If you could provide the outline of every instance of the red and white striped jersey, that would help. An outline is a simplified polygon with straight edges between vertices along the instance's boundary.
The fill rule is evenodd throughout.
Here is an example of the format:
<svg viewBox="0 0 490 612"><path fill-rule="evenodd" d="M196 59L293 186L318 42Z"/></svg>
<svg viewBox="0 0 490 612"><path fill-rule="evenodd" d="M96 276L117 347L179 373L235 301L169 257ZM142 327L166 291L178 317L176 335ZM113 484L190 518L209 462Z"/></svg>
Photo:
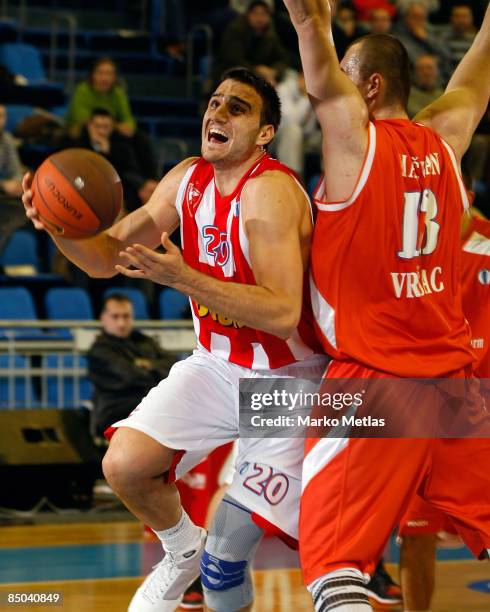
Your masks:
<svg viewBox="0 0 490 612"><path fill-rule="evenodd" d="M221 197L215 184L213 166L201 158L191 165L182 181L177 194L176 207L180 217L182 250L184 259L192 268L222 281L256 285L249 255L249 243L241 220L240 207L241 194L246 181L266 171L280 171L294 178L294 172L265 153L243 176L232 194ZM271 334L248 327L217 312L212 311L204 304L199 304L191 300L191 307L198 344L217 356L236 364L252 369L275 369L323 352L315 335L306 279L305 281L303 308L300 324L290 339L283 340Z"/></svg>

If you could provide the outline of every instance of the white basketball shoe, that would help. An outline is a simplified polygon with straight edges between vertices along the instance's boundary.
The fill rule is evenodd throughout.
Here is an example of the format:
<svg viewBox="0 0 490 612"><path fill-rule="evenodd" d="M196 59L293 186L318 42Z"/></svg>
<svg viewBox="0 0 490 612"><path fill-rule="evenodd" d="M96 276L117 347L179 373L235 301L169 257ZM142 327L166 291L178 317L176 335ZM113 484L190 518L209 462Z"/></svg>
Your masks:
<svg viewBox="0 0 490 612"><path fill-rule="evenodd" d="M187 588L200 574L200 565L201 557L205 547L207 532L201 528L201 538L198 546L182 553L166 553L164 558L154 567L152 572L148 575L133 597L128 608L128 612L174 612L179 605L183 594Z"/></svg>

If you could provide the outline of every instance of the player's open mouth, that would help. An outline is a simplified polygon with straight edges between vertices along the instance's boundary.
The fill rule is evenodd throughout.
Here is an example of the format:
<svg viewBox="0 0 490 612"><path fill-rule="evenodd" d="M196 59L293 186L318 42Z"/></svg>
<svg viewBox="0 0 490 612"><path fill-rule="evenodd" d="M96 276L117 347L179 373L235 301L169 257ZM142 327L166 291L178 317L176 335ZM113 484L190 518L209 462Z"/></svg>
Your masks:
<svg viewBox="0 0 490 612"><path fill-rule="evenodd" d="M211 128L208 133L208 139L210 142L221 143L226 143L229 139L225 132L221 130L218 128Z"/></svg>

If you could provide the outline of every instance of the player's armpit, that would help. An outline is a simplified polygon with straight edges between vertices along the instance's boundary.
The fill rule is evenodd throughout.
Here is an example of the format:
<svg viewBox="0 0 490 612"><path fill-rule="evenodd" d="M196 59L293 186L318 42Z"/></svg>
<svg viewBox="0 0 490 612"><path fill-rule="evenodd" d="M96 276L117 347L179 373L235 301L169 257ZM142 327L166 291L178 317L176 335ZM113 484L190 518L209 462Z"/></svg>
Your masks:
<svg viewBox="0 0 490 612"><path fill-rule="evenodd" d="M475 130L483 115L483 111L480 112L478 102L472 92L466 89L456 89L446 93L429 106L421 111L415 116L414 121L431 128L441 136L454 149L458 161L460 161L470 144Z"/></svg>

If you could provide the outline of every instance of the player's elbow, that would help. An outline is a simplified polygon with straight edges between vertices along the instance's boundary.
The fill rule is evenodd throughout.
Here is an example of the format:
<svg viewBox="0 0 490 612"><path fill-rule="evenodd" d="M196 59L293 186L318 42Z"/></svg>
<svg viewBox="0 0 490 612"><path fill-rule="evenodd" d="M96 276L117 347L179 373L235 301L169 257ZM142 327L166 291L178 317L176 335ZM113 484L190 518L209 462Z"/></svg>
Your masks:
<svg viewBox="0 0 490 612"><path fill-rule="evenodd" d="M83 270L88 276L92 278L103 279L108 279L116 276L117 272L114 265L111 261L111 264L99 265L91 267L87 267Z"/></svg>
<svg viewBox="0 0 490 612"><path fill-rule="evenodd" d="M281 314L277 316L274 322L274 335L275 335L284 340L288 339L293 335L299 324L301 313L301 304L298 305L288 304L288 306L282 310Z"/></svg>

